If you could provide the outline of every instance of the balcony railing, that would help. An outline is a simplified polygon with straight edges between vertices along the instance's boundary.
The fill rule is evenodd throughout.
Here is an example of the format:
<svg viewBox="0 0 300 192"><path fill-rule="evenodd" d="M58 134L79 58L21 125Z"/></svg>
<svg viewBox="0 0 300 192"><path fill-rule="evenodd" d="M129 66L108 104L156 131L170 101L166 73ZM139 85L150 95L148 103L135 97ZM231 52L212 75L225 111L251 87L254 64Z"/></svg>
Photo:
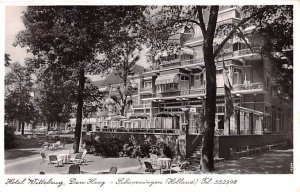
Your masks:
<svg viewBox="0 0 300 192"><path fill-rule="evenodd" d="M136 108L143 108L143 104L138 104L140 105L135 104L131 107Z"/></svg>
<svg viewBox="0 0 300 192"><path fill-rule="evenodd" d="M252 51L249 49L244 49L235 51L232 52L224 53L224 57L233 57L245 55L252 54Z"/></svg>
<svg viewBox="0 0 300 192"><path fill-rule="evenodd" d="M150 92L151 93L152 92L152 88L142 88L141 87L140 92Z"/></svg>
<svg viewBox="0 0 300 192"><path fill-rule="evenodd" d="M180 59L176 59L168 61L164 61L163 60L162 65L176 64L178 65L178 64L182 66L187 65L195 64L204 62L204 58L197 58L199 59L184 60L180 61Z"/></svg>
<svg viewBox="0 0 300 192"><path fill-rule="evenodd" d="M193 64L200 63L204 62L204 58L197 58L199 59L185 60L181 61L181 65L188 65Z"/></svg>
<svg viewBox="0 0 300 192"><path fill-rule="evenodd" d="M264 88L263 83L259 82L257 83L253 83L239 84L233 85L233 91L239 91L248 90L252 90L263 89Z"/></svg>
<svg viewBox="0 0 300 192"><path fill-rule="evenodd" d="M134 109L141 108L150 108L151 106L150 102L149 104L142 104L136 105L136 104L132 106Z"/></svg>
<svg viewBox="0 0 300 192"><path fill-rule="evenodd" d="M197 88L186 90L181 91L179 90L169 90L164 92L160 92L155 95L158 97L162 97L179 96L183 96L199 94L205 94L205 87L201 87L203 88Z"/></svg>
<svg viewBox="0 0 300 192"><path fill-rule="evenodd" d="M164 97L175 96L179 96L180 95L180 91L178 90L168 90L163 92L159 92L155 95L158 97Z"/></svg>
<svg viewBox="0 0 300 192"><path fill-rule="evenodd" d="M180 95L189 95L200 94L204 94L205 92L205 87L201 88L198 88L192 89L181 91Z"/></svg>

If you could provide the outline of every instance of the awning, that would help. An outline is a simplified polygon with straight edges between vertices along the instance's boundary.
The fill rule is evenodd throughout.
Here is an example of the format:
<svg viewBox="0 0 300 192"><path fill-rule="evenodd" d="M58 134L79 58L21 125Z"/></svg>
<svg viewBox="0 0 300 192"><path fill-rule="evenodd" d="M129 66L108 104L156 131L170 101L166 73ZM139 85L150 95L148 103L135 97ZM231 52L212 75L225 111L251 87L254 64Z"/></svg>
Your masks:
<svg viewBox="0 0 300 192"><path fill-rule="evenodd" d="M170 74L158 76L155 82L155 85L158 85L172 83L178 83L179 81L178 73L174 73Z"/></svg>
<svg viewBox="0 0 300 192"><path fill-rule="evenodd" d="M184 47L186 48L180 48L179 54L180 53L181 54L194 55L194 53L193 49L188 48Z"/></svg>

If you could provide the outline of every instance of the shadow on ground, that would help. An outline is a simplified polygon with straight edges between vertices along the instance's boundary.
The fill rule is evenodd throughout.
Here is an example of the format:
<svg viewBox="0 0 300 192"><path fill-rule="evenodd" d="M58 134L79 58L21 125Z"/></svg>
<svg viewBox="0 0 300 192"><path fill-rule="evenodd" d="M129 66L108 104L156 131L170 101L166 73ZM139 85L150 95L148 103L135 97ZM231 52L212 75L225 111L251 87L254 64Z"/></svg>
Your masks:
<svg viewBox="0 0 300 192"><path fill-rule="evenodd" d="M292 174L291 165L293 161L293 150L277 150L272 152L251 157L247 157L235 160L226 160L221 162L215 163L215 171L212 172L212 174ZM190 168L197 173L201 173L199 165L194 165Z"/></svg>
<svg viewBox="0 0 300 192"><path fill-rule="evenodd" d="M28 157L39 154L40 153L36 150L20 149L17 149L13 150L13 152L14 153L10 152L5 151L5 160L10 160L24 157Z"/></svg>

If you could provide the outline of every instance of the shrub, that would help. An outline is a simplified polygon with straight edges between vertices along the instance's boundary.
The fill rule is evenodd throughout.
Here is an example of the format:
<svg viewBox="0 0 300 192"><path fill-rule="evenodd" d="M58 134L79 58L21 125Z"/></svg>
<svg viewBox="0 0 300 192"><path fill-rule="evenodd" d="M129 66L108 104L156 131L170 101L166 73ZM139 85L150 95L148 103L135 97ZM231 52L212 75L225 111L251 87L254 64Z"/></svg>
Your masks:
<svg viewBox="0 0 300 192"><path fill-rule="evenodd" d="M15 134L15 129L13 127L9 126L5 126L4 131L5 129L5 136L4 134L5 140L5 149L9 149L16 148L18 144L18 140Z"/></svg>
<svg viewBox="0 0 300 192"><path fill-rule="evenodd" d="M175 153L168 145L163 142L158 142L156 148L157 148L159 152L159 156L171 158L173 158Z"/></svg>
<svg viewBox="0 0 300 192"><path fill-rule="evenodd" d="M94 146L95 152L97 155L101 155L105 157L118 157L121 151L122 151L123 145L124 142L117 138L103 138L99 137L97 141L95 141Z"/></svg>
<svg viewBox="0 0 300 192"><path fill-rule="evenodd" d="M147 139L143 138L145 137L140 138L136 138L132 136L131 137L129 140L129 142L126 146L124 151L124 147L123 149L123 154L126 154L126 156L129 156L133 158L140 157L148 157L148 155L150 152L151 146L151 142Z"/></svg>

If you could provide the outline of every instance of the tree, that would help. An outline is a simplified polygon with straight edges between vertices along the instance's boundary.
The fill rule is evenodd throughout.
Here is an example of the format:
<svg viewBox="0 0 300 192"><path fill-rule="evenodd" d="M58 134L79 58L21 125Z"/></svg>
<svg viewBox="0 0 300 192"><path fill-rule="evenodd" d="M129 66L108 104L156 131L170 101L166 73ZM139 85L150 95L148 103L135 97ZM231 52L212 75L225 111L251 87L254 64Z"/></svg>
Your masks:
<svg viewBox="0 0 300 192"><path fill-rule="evenodd" d="M14 63L10 65L11 71L5 75L5 119L8 121L19 120L19 127L21 127L21 134L24 135L24 129L25 123L30 123L34 118L36 114L34 107L33 97L32 97L31 93L33 93L33 81L31 77L31 72L27 67L22 66L18 63Z"/></svg>
<svg viewBox="0 0 300 192"><path fill-rule="evenodd" d="M141 35L140 28L139 30L138 23L140 18L136 18L136 24L129 26L123 26L119 32L115 36L113 44L116 46L106 52L108 59L111 63L112 69L116 76L121 78L122 83L116 87L116 92L111 97L120 108L120 115L124 116L127 108L132 104L132 99L131 97L134 91L134 87L132 85L133 75L139 70L136 64L140 57L139 55L141 50L142 50L141 45L144 41L144 39Z"/></svg>
<svg viewBox="0 0 300 192"><path fill-rule="evenodd" d="M35 99L38 104L37 108L41 111L41 120L48 123L48 130L50 130L50 125L54 123L67 123L71 117L72 109L72 105L75 99L75 95L73 91L76 86L76 82L71 78L71 71L66 69L60 68L50 70L49 68L44 70L42 69L36 70L37 80L36 84L37 86L37 93Z"/></svg>
<svg viewBox="0 0 300 192"><path fill-rule="evenodd" d="M23 22L26 29L18 34L16 43L23 47L27 47L30 52L35 56L36 63L38 68L44 65L54 67L67 68L74 71L72 74L74 78L78 82L76 90L77 100L76 98L77 107L74 149L74 153L78 152L81 134L82 116L85 82L85 73L97 73L110 67L105 57L101 57L101 53L113 46L110 42L114 37L114 33L119 31L121 26L130 25L134 20L140 16L144 8L137 6L47 6L33 6L26 9L23 16Z"/></svg>
<svg viewBox="0 0 300 192"><path fill-rule="evenodd" d="M240 27L244 27L248 23L262 26L264 20L269 23L275 22L278 26L282 26L284 19L284 12L291 12L293 6L251 6L243 8L244 14L244 18L236 24L228 26L224 25L217 25L219 6L165 6L163 7L154 7L150 14L148 26L144 27L149 31L146 32L150 40L149 45L151 48L150 55L153 59L158 52L162 50L170 49L170 45L168 43L169 39L182 29L186 30L190 29L192 25L196 25L200 27L203 38L203 52L206 74L206 89L205 120L202 143L202 149L201 166L203 172L212 171L214 170L214 162L213 158L215 117L216 95L216 70L215 59L221 51L228 40L235 34L239 32ZM219 45L214 45L213 39L218 35L217 33L217 29L222 27L223 38ZM171 44L171 49L176 49L177 45ZM279 18L277 21L276 18L279 14ZM292 17L289 13L287 17ZM287 37L291 35L286 33Z"/></svg>

